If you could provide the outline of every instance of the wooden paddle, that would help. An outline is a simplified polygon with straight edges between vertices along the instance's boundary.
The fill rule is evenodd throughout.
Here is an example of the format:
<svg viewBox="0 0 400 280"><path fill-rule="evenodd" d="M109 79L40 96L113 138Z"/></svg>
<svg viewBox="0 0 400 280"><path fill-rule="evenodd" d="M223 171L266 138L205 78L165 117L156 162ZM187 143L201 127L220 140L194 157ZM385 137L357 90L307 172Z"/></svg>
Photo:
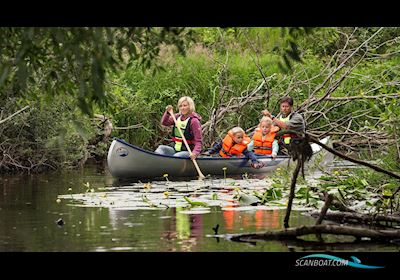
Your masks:
<svg viewBox="0 0 400 280"><path fill-rule="evenodd" d="M173 111L172 114L170 113L174 121L176 127L177 127L180 134L189 154L193 153L192 152L183 133L180 128L177 124L177 121L175 117ZM196 160L194 159L192 159L192 161L194 164L197 171L199 175L199 180L203 180L205 177L201 171L198 165Z"/></svg>

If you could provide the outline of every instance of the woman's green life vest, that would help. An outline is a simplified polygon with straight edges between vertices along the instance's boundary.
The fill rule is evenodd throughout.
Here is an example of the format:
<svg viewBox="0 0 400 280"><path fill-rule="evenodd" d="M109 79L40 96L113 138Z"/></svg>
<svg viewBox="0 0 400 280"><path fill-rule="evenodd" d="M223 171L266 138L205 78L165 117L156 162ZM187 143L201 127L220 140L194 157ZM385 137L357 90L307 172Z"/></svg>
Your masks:
<svg viewBox="0 0 400 280"><path fill-rule="evenodd" d="M177 127L178 127L182 130L183 135L188 124L190 117L189 117L184 121L181 120L181 115L177 120L176 125L174 128L174 137L180 140L181 141L175 141L175 143L174 150L178 152L182 150L182 144L183 142L182 137Z"/></svg>
<svg viewBox="0 0 400 280"><path fill-rule="evenodd" d="M289 144L291 139L291 138L288 134L284 134L286 135L283 135L283 139L285 144ZM281 116L278 118L279 120L284 122L287 123L290 121L290 113L287 117L283 117Z"/></svg>

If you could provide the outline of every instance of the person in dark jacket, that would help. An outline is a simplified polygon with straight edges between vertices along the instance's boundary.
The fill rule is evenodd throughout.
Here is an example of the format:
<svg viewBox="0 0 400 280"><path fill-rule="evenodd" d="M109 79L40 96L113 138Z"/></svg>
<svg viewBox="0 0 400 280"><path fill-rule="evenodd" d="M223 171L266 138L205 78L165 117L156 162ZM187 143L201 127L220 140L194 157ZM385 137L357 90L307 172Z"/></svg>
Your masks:
<svg viewBox="0 0 400 280"><path fill-rule="evenodd" d="M293 111L293 99L290 96L284 97L280 100L280 113L276 117L267 110L263 110L262 114L272 119L273 123L277 126L282 130L291 130L295 131L298 135L304 135L306 126L305 121L301 114ZM297 137L296 135L292 134L284 134L280 142L279 140L280 152L283 148L287 150L292 138Z"/></svg>

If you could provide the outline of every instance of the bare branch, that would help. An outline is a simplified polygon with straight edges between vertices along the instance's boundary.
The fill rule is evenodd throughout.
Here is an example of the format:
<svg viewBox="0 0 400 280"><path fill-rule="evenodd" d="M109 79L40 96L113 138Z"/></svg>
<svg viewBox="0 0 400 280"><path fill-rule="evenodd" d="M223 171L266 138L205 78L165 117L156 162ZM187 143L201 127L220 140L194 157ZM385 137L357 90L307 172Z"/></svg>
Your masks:
<svg viewBox="0 0 400 280"><path fill-rule="evenodd" d="M15 116L29 108L31 107L28 105L9 116L7 118L0 120L0 124L1 124L9 120Z"/></svg>

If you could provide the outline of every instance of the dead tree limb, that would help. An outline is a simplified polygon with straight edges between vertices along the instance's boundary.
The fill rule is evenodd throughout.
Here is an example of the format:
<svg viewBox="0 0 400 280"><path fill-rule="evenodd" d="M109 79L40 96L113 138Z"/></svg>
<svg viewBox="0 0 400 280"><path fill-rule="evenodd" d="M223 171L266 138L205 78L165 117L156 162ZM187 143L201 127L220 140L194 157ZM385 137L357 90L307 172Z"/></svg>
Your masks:
<svg viewBox="0 0 400 280"><path fill-rule="evenodd" d="M400 238L400 230L378 230L338 225L332 225L322 224L324 225L305 226L283 229L285 230L276 230L257 233L241 234L210 235L210 237L216 237L225 238L232 241L243 242L248 242L260 240L285 240L296 239L297 237L312 234L330 234L350 236L358 238L369 238L375 241L389 241Z"/></svg>
<svg viewBox="0 0 400 280"><path fill-rule="evenodd" d="M384 169L378 166L371 164L367 162L352 158L345 155L335 150L320 142L319 140L312 136L308 134L309 136L310 142L316 143L317 144L326 150L330 152L339 157L349 161L355 163L368 167L378 172L380 172L390 176L399 180L400 180L400 175ZM392 194L391 198L393 198L397 193L400 189L400 187Z"/></svg>
<svg viewBox="0 0 400 280"><path fill-rule="evenodd" d="M264 79L258 86L251 91L243 91L240 97L233 97L223 106L219 106L213 114L213 118L202 125L202 131L205 136L210 130L210 126L216 127L224 118L225 114L229 113L233 111L236 111L250 103L256 101L261 100L264 98L262 94L259 93L261 89L264 86L265 82ZM202 137L205 138L212 138L211 137Z"/></svg>
<svg viewBox="0 0 400 280"><path fill-rule="evenodd" d="M9 120L18 114L31 107L28 105L9 116L4 119L0 120L0 124L1 124Z"/></svg>
<svg viewBox="0 0 400 280"><path fill-rule="evenodd" d="M301 168L301 162L298 158L296 167L293 173L290 187L290 191L288 203L284 220L284 227L287 228L289 227L289 222L292 205L293 200L295 195L295 191L296 183L299 172Z"/></svg>
<svg viewBox="0 0 400 280"><path fill-rule="evenodd" d="M400 223L400 216L392 215L375 215L351 212L326 211L325 215L325 219L332 220L340 222L350 221L354 220L356 222L360 222L368 224L371 224L375 222L391 222ZM310 213L310 215L315 217L321 215L322 214L318 211L314 211Z"/></svg>
<svg viewBox="0 0 400 280"><path fill-rule="evenodd" d="M246 33L245 35L248 42L255 54L256 55L256 59L250 54L252 59L260 73L262 77L265 82L267 96L266 99L267 99L266 103L266 107L269 108L270 94L271 96L270 87L269 89L267 78L264 71L263 71L262 67L259 62L259 57L257 51L254 46L253 44L248 37Z"/></svg>
<svg viewBox="0 0 400 280"><path fill-rule="evenodd" d="M323 89L328 82L332 80L333 76L346 65L346 64L356 53L379 33L384 28L381 28L377 31L366 40L362 43L349 55L341 62L339 66L332 70L323 82L316 88L314 90L310 95L308 99L300 105L297 109L298 112L302 112L306 108L316 104L320 102L329 96L341 83L348 75L354 67L346 71L335 83L332 88L330 85L321 98L315 98L316 93ZM355 64L357 64L362 60L360 60Z"/></svg>
<svg viewBox="0 0 400 280"><path fill-rule="evenodd" d="M324 206L322 208L318 218L316 222L316 226L317 225L321 224L328 210L330 205L333 200L334 197L330 194L326 193L325 196L326 197Z"/></svg>
<svg viewBox="0 0 400 280"><path fill-rule="evenodd" d="M386 94L371 96L361 95L357 96L339 97L328 97L323 100L327 101L343 101L361 99L371 99L390 98L398 98L400 97L400 93L396 93L392 94Z"/></svg>
<svg viewBox="0 0 400 280"><path fill-rule="evenodd" d="M336 198L334 196L332 202L331 200L331 205L335 207L337 209L343 212L354 212L356 211L348 207L343 203L339 200ZM326 197L321 192L320 197L320 199L324 201L325 201Z"/></svg>

